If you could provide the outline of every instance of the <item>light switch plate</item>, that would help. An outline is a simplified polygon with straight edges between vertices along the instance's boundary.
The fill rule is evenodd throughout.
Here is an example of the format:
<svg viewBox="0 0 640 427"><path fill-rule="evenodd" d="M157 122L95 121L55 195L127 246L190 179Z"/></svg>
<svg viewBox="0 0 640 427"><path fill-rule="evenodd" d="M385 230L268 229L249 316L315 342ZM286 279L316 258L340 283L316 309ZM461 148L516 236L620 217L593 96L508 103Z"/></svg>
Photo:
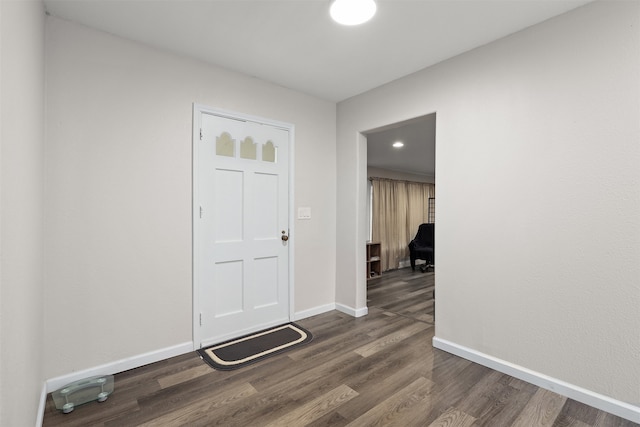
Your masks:
<svg viewBox="0 0 640 427"><path fill-rule="evenodd" d="M309 207L299 207L298 210L298 214L297 218L301 220L306 220L311 219L311 208Z"/></svg>

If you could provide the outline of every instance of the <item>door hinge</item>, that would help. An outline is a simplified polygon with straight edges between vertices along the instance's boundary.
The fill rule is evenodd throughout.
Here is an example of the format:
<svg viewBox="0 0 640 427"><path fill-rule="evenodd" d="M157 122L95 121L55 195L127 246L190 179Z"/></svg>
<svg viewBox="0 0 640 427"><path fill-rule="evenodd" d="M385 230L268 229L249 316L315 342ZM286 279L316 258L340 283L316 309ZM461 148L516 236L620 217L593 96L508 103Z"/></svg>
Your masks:
<svg viewBox="0 0 640 427"><path fill-rule="evenodd" d="M203 216L203 209L201 205L199 208L199 215L201 219Z"/></svg>
<svg viewBox="0 0 640 427"><path fill-rule="evenodd" d="M200 313L199 316L199 323L201 327L202 325L202 313Z"/></svg>
<svg viewBox="0 0 640 427"><path fill-rule="evenodd" d="M200 130L199 137L201 141L203 139L203 135L202 128L200 128Z"/></svg>

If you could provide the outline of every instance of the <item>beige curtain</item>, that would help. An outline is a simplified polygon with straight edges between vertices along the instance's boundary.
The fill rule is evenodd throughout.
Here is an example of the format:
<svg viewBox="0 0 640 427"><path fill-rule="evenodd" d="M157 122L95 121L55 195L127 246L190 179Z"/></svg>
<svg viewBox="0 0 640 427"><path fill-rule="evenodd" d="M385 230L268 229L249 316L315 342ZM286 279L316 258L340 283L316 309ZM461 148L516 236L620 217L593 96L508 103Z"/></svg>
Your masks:
<svg viewBox="0 0 640 427"><path fill-rule="evenodd" d="M372 239L376 242L381 242L382 250L381 262L383 271L398 268L401 261L409 257L408 244L415 235L419 225L427 221L428 199L435 196L435 186L431 184L376 178L370 178L372 182L373 193L372 202Z"/></svg>

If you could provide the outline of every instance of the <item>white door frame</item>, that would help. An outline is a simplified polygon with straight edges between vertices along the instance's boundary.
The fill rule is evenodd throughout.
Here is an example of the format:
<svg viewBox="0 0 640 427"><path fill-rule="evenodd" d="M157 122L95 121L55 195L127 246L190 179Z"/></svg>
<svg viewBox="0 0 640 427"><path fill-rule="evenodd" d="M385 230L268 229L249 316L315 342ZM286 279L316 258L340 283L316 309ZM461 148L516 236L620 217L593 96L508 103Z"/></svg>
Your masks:
<svg viewBox="0 0 640 427"><path fill-rule="evenodd" d="M193 350L199 349L202 338L200 331L200 317L199 313L200 301L200 295L197 271L199 271L199 205L197 201L199 200L198 175L200 131L201 127L201 117L203 113L216 115L221 117L258 123L286 129L289 134L288 197L289 239L287 243L288 253L289 320L294 320L294 252L295 239L294 222L294 145L294 132L295 128L293 124L273 120L231 111L209 107L194 102L193 106L192 159L192 292L193 296L192 311L192 320Z"/></svg>

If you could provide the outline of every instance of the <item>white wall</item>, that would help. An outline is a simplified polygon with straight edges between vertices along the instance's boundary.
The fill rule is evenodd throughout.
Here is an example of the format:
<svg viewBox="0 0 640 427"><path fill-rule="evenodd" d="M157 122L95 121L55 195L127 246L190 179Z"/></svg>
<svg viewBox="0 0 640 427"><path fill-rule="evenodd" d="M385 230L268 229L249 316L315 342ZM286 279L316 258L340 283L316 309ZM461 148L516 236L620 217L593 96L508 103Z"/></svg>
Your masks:
<svg viewBox="0 0 640 427"><path fill-rule="evenodd" d="M262 81L157 50L51 17L46 19L47 111L46 186L45 337L46 360L44 373L49 378L185 343L192 340L191 165L192 102L295 124L295 206L310 206L314 217L309 221L295 221L295 312L302 312L335 302L335 255L336 187L335 105Z"/></svg>
<svg viewBox="0 0 640 427"><path fill-rule="evenodd" d="M338 109L338 234L344 243L337 248L337 301L362 307L366 304L364 279L353 270L364 261L366 164L366 144L359 132L437 111L436 180L438 187L438 244L436 337L631 405L640 405L640 223L640 40L640 2L596 2L339 104Z"/></svg>
<svg viewBox="0 0 640 427"><path fill-rule="evenodd" d="M43 356L42 347L43 334L42 297L43 193L44 87L44 8L40 1L3 1L0 7L0 224L0 426L35 426L44 377L42 367Z"/></svg>

